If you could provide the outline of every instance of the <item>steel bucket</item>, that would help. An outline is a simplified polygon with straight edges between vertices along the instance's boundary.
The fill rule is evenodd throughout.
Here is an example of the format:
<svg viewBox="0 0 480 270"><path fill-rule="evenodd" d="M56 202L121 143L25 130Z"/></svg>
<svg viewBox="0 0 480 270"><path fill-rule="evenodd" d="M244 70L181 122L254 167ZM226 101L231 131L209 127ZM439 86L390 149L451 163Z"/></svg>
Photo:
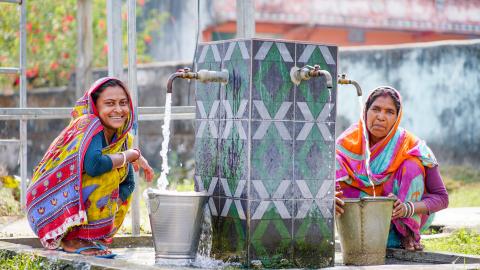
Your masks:
<svg viewBox="0 0 480 270"><path fill-rule="evenodd" d="M384 197L366 197L359 199L344 199L344 213L336 219L337 228L340 235L340 239L344 265L376 265L385 263L386 248L388 237L394 200L394 198Z"/></svg>
<svg viewBox="0 0 480 270"><path fill-rule="evenodd" d="M154 191L147 192L149 215L154 243L156 259L160 258L171 259L195 259L199 241L203 219L203 210L209 195L205 192L171 192L167 191L163 192Z"/></svg>

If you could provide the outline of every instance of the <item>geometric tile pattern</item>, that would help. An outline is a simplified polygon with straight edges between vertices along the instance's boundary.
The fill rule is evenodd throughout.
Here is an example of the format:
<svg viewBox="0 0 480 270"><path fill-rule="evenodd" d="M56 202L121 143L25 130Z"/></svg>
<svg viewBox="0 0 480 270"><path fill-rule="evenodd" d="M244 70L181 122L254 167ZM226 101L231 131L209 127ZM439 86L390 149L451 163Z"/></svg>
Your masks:
<svg viewBox="0 0 480 270"><path fill-rule="evenodd" d="M304 267L313 268L333 266L334 247L333 243L334 149L336 106L336 80L332 89L327 89L324 77L301 82L297 87L291 81L289 73L292 66L316 65L330 72L334 79L337 75L337 48L333 46L296 43L286 41L255 39L237 39L202 44L198 47L196 63L197 69L221 70L226 68L229 73L229 84L196 82L195 175L195 188L210 193L208 204L212 214L213 228L213 253L216 258L231 259L232 255L247 266L251 260L260 259L265 267Z"/></svg>

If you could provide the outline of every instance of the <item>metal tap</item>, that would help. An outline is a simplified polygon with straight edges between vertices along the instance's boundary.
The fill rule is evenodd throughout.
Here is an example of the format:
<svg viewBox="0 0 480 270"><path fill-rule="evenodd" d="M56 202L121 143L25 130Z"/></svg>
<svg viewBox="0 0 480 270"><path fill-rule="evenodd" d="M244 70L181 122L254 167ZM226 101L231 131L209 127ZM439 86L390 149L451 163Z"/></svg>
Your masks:
<svg viewBox="0 0 480 270"><path fill-rule="evenodd" d="M168 78L167 87L167 93L172 93L173 82L176 78L187 79L193 79L198 80L204 83L213 82L228 83L229 77L228 70L224 69L222 71L200 70L197 72L191 72L190 68L186 67L178 70L174 73Z"/></svg>
<svg viewBox="0 0 480 270"><path fill-rule="evenodd" d="M323 76L326 78L326 82L327 88L333 88L333 82L331 74L327 71L325 70L321 70L319 65L314 65L313 67L308 65L305 66L301 68L296 67L292 67L292 68L290 72L290 76L293 83L298 86L301 82L303 80L308 80L313 77L318 77Z"/></svg>
<svg viewBox="0 0 480 270"><path fill-rule="evenodd" d="M355 86L357 93L358 96L362 96L362 90L360 86L356 81L348 79L346 79L346 74L340 74L342 75L338 75L338 84L351 84Z"/></svg>

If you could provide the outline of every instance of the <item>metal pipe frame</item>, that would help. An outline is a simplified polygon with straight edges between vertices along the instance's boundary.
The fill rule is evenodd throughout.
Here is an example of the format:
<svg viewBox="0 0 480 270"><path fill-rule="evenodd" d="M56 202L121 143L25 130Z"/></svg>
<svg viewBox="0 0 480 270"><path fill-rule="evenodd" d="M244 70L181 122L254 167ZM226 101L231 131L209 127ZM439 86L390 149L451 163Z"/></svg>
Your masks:
<svg viewBox="0 0 480 270"><path fill-rule="evenodd" d="M1 2L8 3L22 4L22 0L0 0L0 4Z"/></svg>
<svg viewBox="0 0 480 270"><path fill-rule="evenodd" d="M19 68L9 67L2 67L4 68L0 68L0 74L16 74L20 73L20 69Z"/></svg>
<svg viewBox="0 0 480 270"><path fill-rule="evenodd" d="M28 120L50 119L70 119L71 108L59 107L44 108L46 107L28 108L27 106L26 55L26 0L0 0L0 2L16 3L21 5L20 20L20 68L6 67L0 69L0 74L20 74L20 87L19 94L20 102L19 107L11 108L0 108L0 120L16 120L20 121L20 134L19 139L0 139L0 145L12 144L16 144L20 146L20 166L21 188L21 204L23 208L26 202L27 176L27 124ZM128 70L128 85L132 95L132 102L137 110L138 121L150 121L163 120L165 107L138 107L138 98L136 60L136 0L128 0L128 55L129 59ZM117 48L121 40L121 36L118 32L120 26L113 24L114 19L111 15L107 27L111 27L108 40L109 50L113 52L109 57L109 74L114 76L121 77L121 50ZM172 106L172 120L194 120L196 111L195 106ZM137 237L140 233L139 210L139 195L138 190L134 194L134 198L132 206L132 234ZM113 15L115 6L119 1L107 0L107 13ZM138 147L138 138L133 142ZM117 39L113 38L116 36L120 38ZM136 182L138 177L137 173Z"/></svg>
<svg viewBox="0 0 480 270"><path fill-rule="evenodd" d="M65 107L53 107L51 108L0 108L0 120L24 120L47 119L66 119L70 118L71 108ZM163 107L138 107L138 121L146 121L163 120L165 108ZM191 120L195 119L195 106L172 106L172 120Z"/></svg>
<svg viewBox="0 0 480 270"><path fill-rule="evenodd" d="M128 0L127 5L128 13L127 24L128 42L127 40L128 52L128 86L131 93L132 101L135 112L135 117L137 117L138 97L137 79L136 54L137 53L136 46L136 0ZM132 198L132 236L140 236L140 193L138 188L134 190ZM134 172L135 175L134 180L137 187L139 186L139 172ZM134 138L133 144L135 148L139 148L139 140L137 135ZM135 131L138 136L138 125Z"/></svg>
<svg viewBox="0 0 480 270"><path fill-rule="evenodd" d="M28 1L24 0L19 2L21 3L20 10L20 24L19 28L20 34L20 62L19 60L20 68L20 89L19 93L20 101L20 108L27 108L27 82L26 77L27 59L26 42L27 44L26 27L26 19L27 15L26 8L27 2ZM21 192L21 196L20 200L22 209L26 203L27 175L27 130L27 120L22 119L20 122L20 162Z"/></svg>

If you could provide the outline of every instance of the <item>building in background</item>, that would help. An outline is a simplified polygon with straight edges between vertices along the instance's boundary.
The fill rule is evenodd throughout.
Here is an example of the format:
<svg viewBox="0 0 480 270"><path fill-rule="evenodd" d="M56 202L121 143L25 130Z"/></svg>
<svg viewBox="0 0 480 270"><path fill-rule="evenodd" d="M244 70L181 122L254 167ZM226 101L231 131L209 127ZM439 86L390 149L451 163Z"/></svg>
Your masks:
<svg viewBox="0 0 480 270"><path fill-rule="evenodd" d="M326 0L297 0L293 1L279 0L255 0L256 36L295 40L305 40L342 46L357 46L395 44L444 40L459 40L480 38L480 0L338 0L334 1ZM211 1L211 13L213 19L203 31L203 40L207 41L234 38L236 30L236 0Z"/></svg>

